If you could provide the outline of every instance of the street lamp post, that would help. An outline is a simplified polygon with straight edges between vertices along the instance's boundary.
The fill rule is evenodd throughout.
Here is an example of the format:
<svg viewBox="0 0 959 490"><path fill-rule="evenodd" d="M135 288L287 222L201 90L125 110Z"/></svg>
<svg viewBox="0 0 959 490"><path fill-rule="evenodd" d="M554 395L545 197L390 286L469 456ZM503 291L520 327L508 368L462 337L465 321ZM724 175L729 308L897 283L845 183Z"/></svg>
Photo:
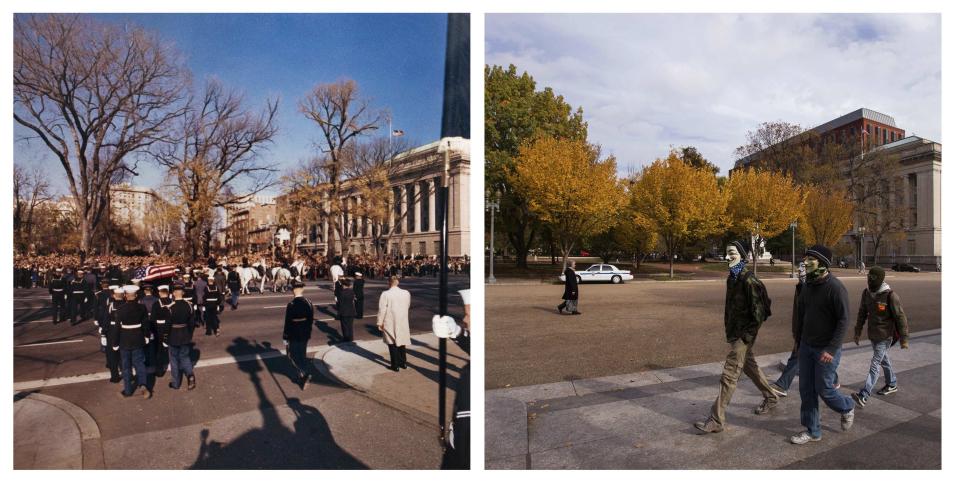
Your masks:
<svg viewBox="0 0 959 490"><path fill-rule="evenodd" d="M795 230L797 226L797 222L793 222L789 224L792 234L792 252L791 267L790 278L795 278Z"/></svg>
<svg viewBox="0 0 959 490"><path fill-rule="evenodd" d="M858 229L859 233L859 262L857 265L857 269L859 269L859 264L863 264L864 267L864 244L863 246L865 227L860 225Z"/></svg>
<svg viewBox="0 0 959 490"><path fill-rule="evenodd" d="M490 230L489 273L487 282L490 284L496 284L496 279L494 275L494 242L495 237L494 228L495 214L499 209L500 193L497 191L494 193L487 192L486 199L486 209L490 211Z"/></svg>

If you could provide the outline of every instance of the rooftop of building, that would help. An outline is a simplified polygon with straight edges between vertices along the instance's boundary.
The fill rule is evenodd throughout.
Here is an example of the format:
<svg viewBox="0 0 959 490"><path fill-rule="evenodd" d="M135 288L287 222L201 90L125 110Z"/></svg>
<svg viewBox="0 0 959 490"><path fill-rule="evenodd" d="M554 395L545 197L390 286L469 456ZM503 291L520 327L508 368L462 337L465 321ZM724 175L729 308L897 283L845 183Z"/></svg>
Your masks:
<svg viewBox="0 0 959 490"><path fill-rule="evenodd" d="M856 110L815 127L811 130L821 134L846 125L861 119L865 119L877 122L889 126L897 128L895 120L892 116L867 108L861 108Z"/></svg>

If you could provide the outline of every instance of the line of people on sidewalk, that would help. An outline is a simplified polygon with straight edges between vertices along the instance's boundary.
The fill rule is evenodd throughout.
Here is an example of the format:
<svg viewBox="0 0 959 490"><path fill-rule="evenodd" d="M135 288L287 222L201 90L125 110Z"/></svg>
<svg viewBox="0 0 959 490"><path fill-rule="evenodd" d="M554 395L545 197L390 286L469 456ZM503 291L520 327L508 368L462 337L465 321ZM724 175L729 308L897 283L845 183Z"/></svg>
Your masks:
<svg viewBox="0 0 959 490"><path fill-rule="evenodd" d="M780 378L772 383L768 381L756 361L753 351L761 325L771 314L771 304L765 286L748 268L744 259L749 251L742 241L732 241L726 250L730 274L727 279L724 320L726 340L730 345L720 382L720 392L707 418L693 425L704 434L722 432L726 426L725 413L741 374L745 373L763 395L763 401L753 412L761 416L776 408L779 398L785 397L794 379L798 376L801 401L800 422L807 429L789 438L795 445L822 440L822 432L819 399L840 415L840 428L846 432L853 427L856 406L863 409L876 386L881 368L886 384L877 394L888 395L898 391L897 380L889 358L889 349L898 342L903 349L908 348L908 323L898 296L885 281L885 271L880 267L870 268L860 303L853 340L859 345L864 325L868 325L867 336L872 344L873 354L865 382L860 390L849 395L840 392L837 374L850 315L848 294L842 282L830 272L832 250L822 245L815 245L806 250L794 296L792 318L793 350Z"/></svg>

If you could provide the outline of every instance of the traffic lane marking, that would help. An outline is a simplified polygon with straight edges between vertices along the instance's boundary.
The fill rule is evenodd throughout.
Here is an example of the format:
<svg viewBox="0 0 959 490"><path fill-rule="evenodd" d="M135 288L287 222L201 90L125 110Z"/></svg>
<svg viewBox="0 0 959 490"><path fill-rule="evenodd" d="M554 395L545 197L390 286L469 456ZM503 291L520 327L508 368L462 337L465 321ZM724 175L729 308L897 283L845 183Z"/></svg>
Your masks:
<svg viewBox="0 0 959 490"><path fill-rule="evenodd" d="M85 339L77 339L75 340L70 340L50 342L41 342L29 344L16 345L15 348L24 347L30 347L50 345L69 343L83 342Z"/></svg>

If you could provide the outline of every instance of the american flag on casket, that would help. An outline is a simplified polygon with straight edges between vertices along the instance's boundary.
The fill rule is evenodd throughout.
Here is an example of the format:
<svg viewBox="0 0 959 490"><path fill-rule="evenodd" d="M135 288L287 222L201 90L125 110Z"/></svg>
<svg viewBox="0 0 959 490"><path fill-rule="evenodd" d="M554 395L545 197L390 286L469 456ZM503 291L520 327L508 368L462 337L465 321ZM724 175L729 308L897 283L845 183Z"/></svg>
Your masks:
<svg viewBox="0 0 959 490"><path fill-rule="evenodd" d="M142 281L154 281L162 279L171 278L176 275L175 271L176 267L172 265L153 265L151 266L138 268L134 274L134 279Z"/></svg>

